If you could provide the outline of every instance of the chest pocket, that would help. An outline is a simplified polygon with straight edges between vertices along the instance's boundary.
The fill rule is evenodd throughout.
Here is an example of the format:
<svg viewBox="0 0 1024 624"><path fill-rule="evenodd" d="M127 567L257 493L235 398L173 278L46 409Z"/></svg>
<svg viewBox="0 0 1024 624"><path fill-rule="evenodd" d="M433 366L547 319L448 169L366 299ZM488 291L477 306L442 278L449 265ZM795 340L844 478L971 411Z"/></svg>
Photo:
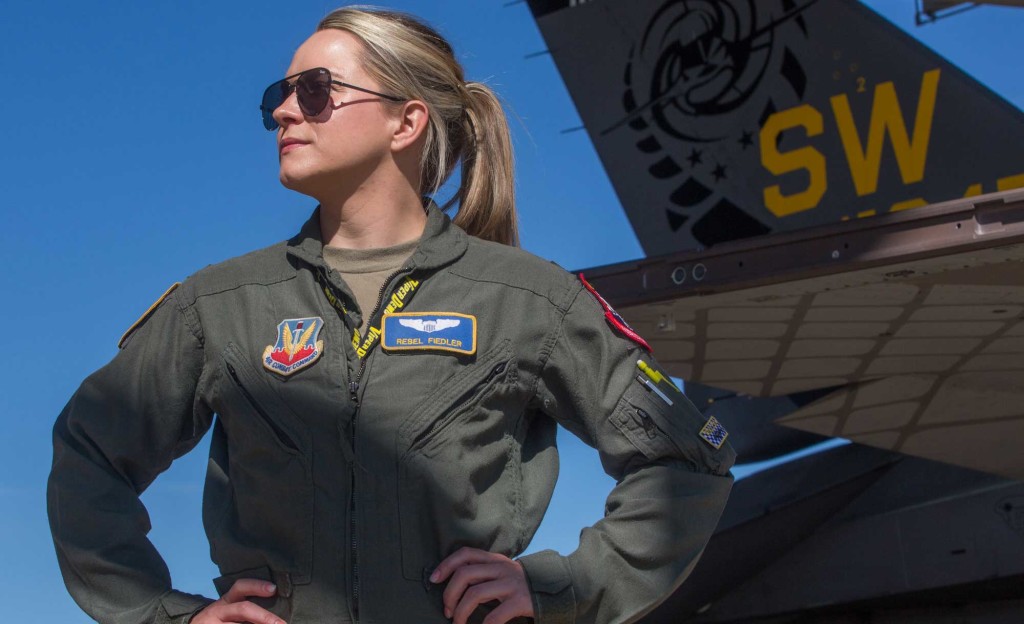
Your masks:
<svg viewBox="0 0 1024 624"><path fill-rule="evenodd" d="M398 434L399 508L403 575L409 580L422 580L424 571L431 570L444 558L462 546L470 546L511 555L521 549L524 534L521 517L521 450L520 417L522 411L516 388L517 366L507 339L479 358L475 364L446 382L406 418Z"/></svg>
<svg viewBox="0 0 1024 624"><path fill-rule="evenodd" d="M223 349L223 377L221 398L216 408L224 434L219 448L213 449L204 500L204 522L213 545L214 559L223 572L268 563L273 569L287 571L296 584L307 583L310 577L313 543L313 487L306 435L296 426L300 420L252 366L243 352L233 343Z"/></svg>

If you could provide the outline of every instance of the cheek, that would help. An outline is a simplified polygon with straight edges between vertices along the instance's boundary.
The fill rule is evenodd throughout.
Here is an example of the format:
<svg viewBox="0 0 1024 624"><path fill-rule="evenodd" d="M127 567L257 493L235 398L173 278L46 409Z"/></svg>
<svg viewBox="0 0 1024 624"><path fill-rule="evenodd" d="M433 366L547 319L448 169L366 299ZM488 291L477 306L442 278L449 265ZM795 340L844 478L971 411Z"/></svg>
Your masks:
<svg viewBox="0 0 1024 624"><path fill-rule="evenodd" d="M324 140L330 143L331 150L340 149L355 149L361 152L386 150L389 145L389 119L383 115L379 104L368 102L360 102L338 111L342 114L322 126L319 133Z"/></svg>
<svg viewBox="0 0 1024 624"><path fill-rule="evenodd" d="M313 143L282 155L280 161L282 182L287 178L295 179L320 173L336 172L344 170L374 168L390 151L390 142L386 120L370 111L345 111L346 115L333 117L316 125Z"/></svg>
<svg viewBox="0 0 1024 624"><path fill-rule="evenodd" d="M323 158L323 166L327 169L341 169L373 167L382 160L388 151L387 144L378 134L368 131L366 127L354 126L324 137L323 142L319 144L317 154Z"/></svg>

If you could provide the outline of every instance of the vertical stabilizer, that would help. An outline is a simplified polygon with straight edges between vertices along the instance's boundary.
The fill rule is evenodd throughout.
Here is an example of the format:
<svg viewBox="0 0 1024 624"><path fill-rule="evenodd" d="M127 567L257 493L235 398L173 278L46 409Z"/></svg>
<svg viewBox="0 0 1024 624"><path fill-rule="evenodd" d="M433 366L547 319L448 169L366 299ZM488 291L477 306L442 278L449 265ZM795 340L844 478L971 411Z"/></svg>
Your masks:
<svg viewBox="0 0 1024 624"><path fill-rule="evenodd" d="M856 0L528 0L534 16L641 243L649 255L714 245L720 242L896 211L961 197L1024 186L1024 114Z"/></svg>

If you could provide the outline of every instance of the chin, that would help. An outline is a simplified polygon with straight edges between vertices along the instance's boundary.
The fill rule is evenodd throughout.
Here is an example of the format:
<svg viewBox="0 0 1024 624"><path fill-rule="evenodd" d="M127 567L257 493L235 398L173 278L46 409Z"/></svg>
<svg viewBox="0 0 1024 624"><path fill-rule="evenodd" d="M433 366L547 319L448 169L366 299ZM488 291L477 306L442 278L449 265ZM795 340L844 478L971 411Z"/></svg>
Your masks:
<svg viewBox="0 0 1024 624"><path fill-rule="evenodd" d="M308 175L303 175L295 171L291 171L282 166L279 173L279 179L281 183L285 188L304 194L309 194L309 188L310 184Z"/></svg>
<svg viewBox="0 0 1024 624"><path fill-rule="evenodd" d="M290 190L308 196L322 203L324 195L324 190L331 188L330 184L324 180L324 176L315 176L307 173L301 175L294 171L289 171L282 168L279 175L280 184Z"/></svg>

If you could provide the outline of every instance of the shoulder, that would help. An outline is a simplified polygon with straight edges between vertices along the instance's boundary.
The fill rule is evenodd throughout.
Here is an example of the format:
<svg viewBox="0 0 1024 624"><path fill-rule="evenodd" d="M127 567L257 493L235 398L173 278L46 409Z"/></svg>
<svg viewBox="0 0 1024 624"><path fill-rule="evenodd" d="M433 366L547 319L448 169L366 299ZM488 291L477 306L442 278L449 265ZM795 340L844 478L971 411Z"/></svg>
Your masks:
<svg viewBox="0 0 1024 624"><path fill-rule="evenodd" d="M581 287L578 279L558 265L519 248L483 240L469 235L468 247L463 257L449 268L450 273L471 281L493 283L531 292L548 300L552 305L564 309Z"/></svg>
<svg viewBox="0 0 1024 624"><path fill-rule="evenodd" d="M205 267L188 277L182 284L179 297L185 305L191 305L201 298L216 295L248 285L268 285L294 278L296 274L295 266L288 256L286 242L284 241Z"/></svg>

